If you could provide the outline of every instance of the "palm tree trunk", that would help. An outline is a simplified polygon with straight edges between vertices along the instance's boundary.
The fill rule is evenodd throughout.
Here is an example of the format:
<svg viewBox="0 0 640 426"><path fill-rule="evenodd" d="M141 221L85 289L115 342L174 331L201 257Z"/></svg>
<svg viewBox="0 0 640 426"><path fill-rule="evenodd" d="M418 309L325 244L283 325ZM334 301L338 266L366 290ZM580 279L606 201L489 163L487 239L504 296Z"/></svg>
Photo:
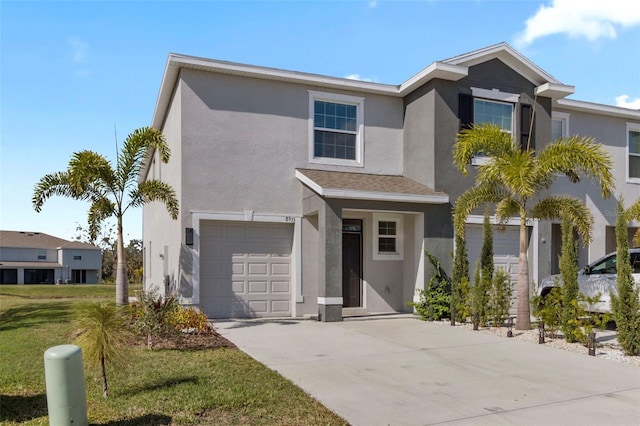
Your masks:
<svg viewBox="0 0 640 426"><path fill-rule="evenodd" d="M529 295L529 269L527 253L527 245L526 212L522 208L520 218L520 231L518 272L517 291L517 303L516 330L527 330L531 329Z"/></svg>
<svg viewBox="0 0 640 426"><path fill-rule="evenodd" d="M119 214L117 224L117 255L116 278L116 305L128 305L128 285L125 254L123 236L122 215Z"/></svg>
<svg viewBox="0 0 640 426"><path fill-rule="evenodd" d="M108 387L106 371L105 359L104 356L101 356L101 369L102 379L103 397L107 399L108 393Z"/></svg>

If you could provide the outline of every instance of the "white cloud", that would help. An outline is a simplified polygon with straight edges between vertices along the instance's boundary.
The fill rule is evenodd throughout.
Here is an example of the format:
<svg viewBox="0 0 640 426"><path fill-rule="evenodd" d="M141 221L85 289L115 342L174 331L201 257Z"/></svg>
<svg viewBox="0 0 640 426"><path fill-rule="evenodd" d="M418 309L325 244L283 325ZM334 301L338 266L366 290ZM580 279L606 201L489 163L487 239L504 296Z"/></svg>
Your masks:
<svg viewBox="0 0 640 426"><path fill-rule="evenodd" d="M86 42L76 37L70 37L66 40L71 50L71 54L72 58L75 63L83 63L86 58L89 46Z"/></svg>
<svg viewBox="0 0 640 426"><path fill-rule="evenodd" d="M550 4L541 6L534 16L530 17L526 22L524 31L517 36L515 43L517 47L525 47L533 43L536 39L550 35L563 33L575 38L583 37L590 41L594 41L601 38L615 39L617 35L616 27L624 27L640 25L640 9L637 0L551 0Z"/></svg>
<svg viewBox="0 0 640 426"><path fill-rule="evenodd" d="M361 75L357 74L350 74L345 77L346 79L362 81L367 82L375 82L378 81L374 78L362 77Z"/></svg>
<svg viewBox="0 0 640 426"><path fill-rule="evenodd" d="M636 98L635 100L630 100L628 95L622 95L615 98L616 102L616 106L620 107L633 109L636 110L640 110L640 98Z"/></svg>
<svg viewBox="0 0 640 426"><path fill-rule="evenodd" d="M378 4L377 0L370 0L368 3L368 7L371 8L376 8Z"/></svg>

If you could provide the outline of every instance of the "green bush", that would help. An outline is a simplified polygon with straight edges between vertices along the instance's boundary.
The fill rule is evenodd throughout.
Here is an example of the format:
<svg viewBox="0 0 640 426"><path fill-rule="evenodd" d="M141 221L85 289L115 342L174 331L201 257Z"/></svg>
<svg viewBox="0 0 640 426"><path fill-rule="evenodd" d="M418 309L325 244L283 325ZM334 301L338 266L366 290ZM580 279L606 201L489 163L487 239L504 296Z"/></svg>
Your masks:
<svg viewBox="0 0 640 426"><path fill-rule="evenodd" d="M550 337L557 337L562 321L562 293L560 287L555 287L544 297L537 295L532 298L531 301L534 316L540 321L544 321L545 330L545 334Z"/></svg>
<svg viewBox="0 0 640 426"><path fill-rule="evenodd" d="M425 289L418 289L419 298L419 302L409 302L408 305L414 307L416 313L422 320L438 321L450 315L451 284L449 278L441 267L440 263L436 257L427 252L426 254L434 269L434 271Z"/></svg>
<svg viewBox="0 0 640 426"><path fill-rule="evenodd" d="M503 270L499 270L494 274L489 295L488 317L495 327L499 327L503 325L508 317L511 303L512 293L511 283L508 274Z"/></svg>

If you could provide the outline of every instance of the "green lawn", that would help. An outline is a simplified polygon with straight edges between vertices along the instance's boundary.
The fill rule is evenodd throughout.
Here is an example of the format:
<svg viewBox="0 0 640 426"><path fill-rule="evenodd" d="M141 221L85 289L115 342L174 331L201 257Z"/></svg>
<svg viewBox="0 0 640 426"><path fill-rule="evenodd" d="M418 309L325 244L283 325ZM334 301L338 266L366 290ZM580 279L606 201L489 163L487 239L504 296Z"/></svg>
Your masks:
<svg viewBox="0 0 640 426"><path fill-rule="evenodd" d="M99 377L94 371L86 371L85 376L89 420L91 424L107 425L210 424L329 425L346 423L290 382L237 349L148 350L142 347L133 347L127 365L109 373L109 398L103 399ZM24 424L48 425L43 355L47 348L72 342L71 318L74 305L92 299L115 299L115 288L111 286L0 286L0 425Z"/></svg>

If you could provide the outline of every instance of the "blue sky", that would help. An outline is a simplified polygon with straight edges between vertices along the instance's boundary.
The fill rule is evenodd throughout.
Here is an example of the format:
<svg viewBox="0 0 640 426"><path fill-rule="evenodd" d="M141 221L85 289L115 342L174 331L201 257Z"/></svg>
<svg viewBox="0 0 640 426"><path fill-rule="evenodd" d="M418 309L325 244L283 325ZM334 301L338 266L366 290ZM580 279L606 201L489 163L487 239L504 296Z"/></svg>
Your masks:
<svg viewBox="0 0 640 426"><path fill-rule="evenodd" d="M634 0L459 1L181 1L0 1L0 229L38 231L64 238L73 238L77 224L86 226L87 203L51 197L37 214L30 205L34 186L44 174L65 170L72 152L90 148L113 160L116 150L116 137L120 144L130 131L150 124L168 52L178 53L305 72L399 84L433 62L505 41L563 83L577 86L573 99L640 109L640 9ZM125 238L141 238L142 221L140 208L126 215Z"/></svg>

